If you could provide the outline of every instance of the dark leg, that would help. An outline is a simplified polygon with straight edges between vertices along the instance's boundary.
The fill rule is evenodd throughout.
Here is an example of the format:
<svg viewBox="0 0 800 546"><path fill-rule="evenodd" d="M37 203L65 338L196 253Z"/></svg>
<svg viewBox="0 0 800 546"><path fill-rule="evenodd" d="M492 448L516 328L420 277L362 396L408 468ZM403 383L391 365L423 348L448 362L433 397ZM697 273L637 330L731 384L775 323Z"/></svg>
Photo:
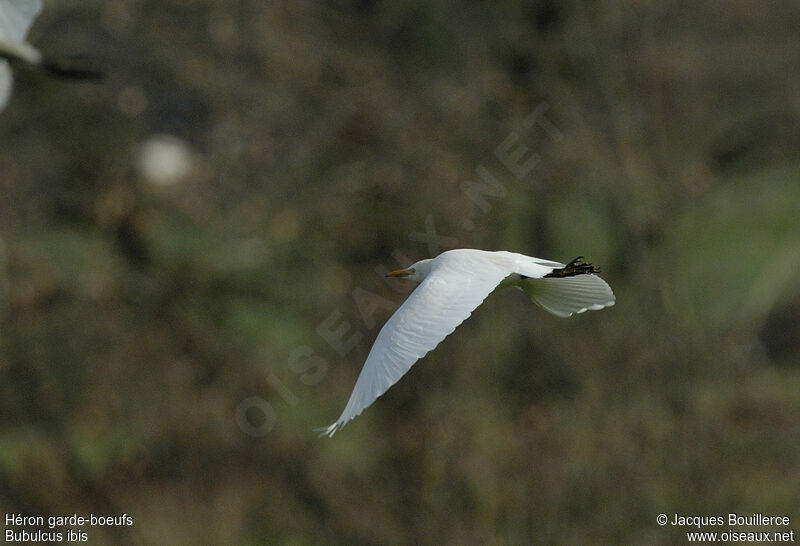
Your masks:
<svg viewBox="0 0 800 546"><path fill-rule="evenodd" d="M579 256L567 264L565 267L556 269L544 276L547 277L557 277L555 278L574 276L584 274L590 274L599 272L599 268L598 268L592 264L584 262L583 256Z"/></svg>

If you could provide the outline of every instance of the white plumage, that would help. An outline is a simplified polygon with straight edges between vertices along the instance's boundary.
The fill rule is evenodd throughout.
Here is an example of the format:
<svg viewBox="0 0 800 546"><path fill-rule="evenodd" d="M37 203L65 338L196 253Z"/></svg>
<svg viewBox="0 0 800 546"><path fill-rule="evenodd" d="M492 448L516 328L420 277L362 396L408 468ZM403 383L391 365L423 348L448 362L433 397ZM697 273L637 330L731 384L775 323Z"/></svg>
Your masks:
<svg viewBox="0 0 800 546"><path fill-rule="evenodd" d="M34 20L42 8L42 0L0 0L0 57L18 59L35 64L41 60L41 56L37 49L26 42L25 38ZM0 111L5 107L10 97L13 80L11 68L6 60L0 59Z"/></svg>
<svg viewBox="0 0 800 546"><path fill-rule="evenodd" d="M594 274L596 268L577 259L567 265L504 251L493 252L469 249L445 251L433 260L421 260L407 269L393 272L392 276L404 277L421 283L381 329L368 356L344 411L337 421L329 426L315 430L331 437L338 429L357 416L402 377L415 362L434 348L472 313L497 286L518 286L536 303L549 312L561 317L590 310L597 310L614 304L616 298L608 284Z"/></svg>

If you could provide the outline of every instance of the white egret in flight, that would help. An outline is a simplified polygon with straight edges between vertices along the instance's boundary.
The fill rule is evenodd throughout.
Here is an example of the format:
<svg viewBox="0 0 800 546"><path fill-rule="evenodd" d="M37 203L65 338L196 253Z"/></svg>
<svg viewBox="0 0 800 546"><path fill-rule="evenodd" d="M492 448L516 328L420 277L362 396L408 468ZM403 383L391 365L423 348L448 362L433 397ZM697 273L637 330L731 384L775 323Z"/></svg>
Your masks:
<svg viewBox="0 0 800 546"><path fill-rule="evenodd" d="M39 50L25 40L27 34L34 20L42 8L42 0L0 0L0 111L5 107L10 97L13 79L10 64L44 69L49 74L65 78L80 79L100 79L102 74L78 60L45 58Z"/></svg>
<svg viewBox="0 0 800 546"><path fill-rule="evenodd" d="M493 252L470 249L459 249L445 252L433 259L421 260L408 268L391 272L388 276L404 278L421 283L385 324L378 335L362 369L346 407L337 421L330 426L314 429L322 435L330 436L359 414L401 378L415 362L433 349L477 308L490 293L499 287L516 286L523 290L533 302L552 314L562 317L610 306L615 303L615 297L609 285L595 274L600 270L579 257L566 265L555 262L504 251Z"/></svg>

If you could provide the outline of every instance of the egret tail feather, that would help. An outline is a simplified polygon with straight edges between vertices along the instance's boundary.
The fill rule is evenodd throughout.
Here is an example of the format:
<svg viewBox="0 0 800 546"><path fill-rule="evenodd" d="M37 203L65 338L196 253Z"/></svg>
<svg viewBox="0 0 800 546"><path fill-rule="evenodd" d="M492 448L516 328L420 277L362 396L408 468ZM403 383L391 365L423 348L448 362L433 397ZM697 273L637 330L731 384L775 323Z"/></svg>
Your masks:
<svg viewBox="0 0 800 546"><path fill-rule="evenodd" d="M532 301L550 313L560 317L567 317L576 313L582 313L588 310L597 310L614 305L615 297L612 290L604 280L593 274L580 275L563 277L546 277L538 279L524 279L520 281L519 285Z"/></svg>

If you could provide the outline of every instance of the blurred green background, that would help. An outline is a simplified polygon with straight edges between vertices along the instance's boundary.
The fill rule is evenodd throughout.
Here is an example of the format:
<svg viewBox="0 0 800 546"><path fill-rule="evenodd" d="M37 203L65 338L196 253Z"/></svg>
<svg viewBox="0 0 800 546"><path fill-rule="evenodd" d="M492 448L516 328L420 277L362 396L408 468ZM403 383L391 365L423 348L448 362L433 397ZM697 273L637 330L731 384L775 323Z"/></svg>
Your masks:
<svg viewBox="0 0 800 546"><path fill-rule="evenodd" d="M681 529L656 525L656 514L785 514L800 531L800 4L787 2L604 1L394 2L371 0L313 2L49 1L28 38L47 53L89 55L108 72L103 85L57 81L21 70L0 123L0 513L133 515L133 527L87 529L91 544L354 544L686 543ZM563 320L544 313L517 291L499 292L373 406L331 439L319 439L310 429L331 423L341 412L379 327L413 287L388 285L376 269L396 268L451 247L503 249L564 262L582 254L599 266L618 296L616 307ZM517 175L498 158L509 148L532 168ZM480 181L486 171L498 184L471 195L463 185ZM525 124L536 110L551 124ZM332 337L353 347L339 350L325 338Z"/></svg>

